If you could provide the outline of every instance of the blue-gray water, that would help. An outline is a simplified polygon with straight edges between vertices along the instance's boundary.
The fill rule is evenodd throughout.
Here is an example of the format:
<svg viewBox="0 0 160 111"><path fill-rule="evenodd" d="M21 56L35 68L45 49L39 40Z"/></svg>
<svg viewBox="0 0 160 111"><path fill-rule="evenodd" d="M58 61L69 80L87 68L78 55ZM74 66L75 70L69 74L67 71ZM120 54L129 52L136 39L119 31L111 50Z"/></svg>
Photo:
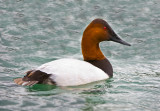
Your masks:
<svg viewBox="0 0 160 111"><path fill-rule="evenodd" d="M81 110L88 111L160 111L160 0L79 0L0 0L0 111L19 111L17 110L27 111L31 110L38 111L77 111ZM101 18L107 20L112 27L123 39L132 44L131 48L120 44L111 42L105 42L101 43L101 49L112 64L114 69L114 76L112 79L77 87L66 88L44 85L36 85L32 87L26 87L18 86L13 83L14 78L23 76L25 71L36 68L38 66L46 62L57 59L67 57L71 58L82 59L80 43L83 32L85 28L94 18Z"/></svg>

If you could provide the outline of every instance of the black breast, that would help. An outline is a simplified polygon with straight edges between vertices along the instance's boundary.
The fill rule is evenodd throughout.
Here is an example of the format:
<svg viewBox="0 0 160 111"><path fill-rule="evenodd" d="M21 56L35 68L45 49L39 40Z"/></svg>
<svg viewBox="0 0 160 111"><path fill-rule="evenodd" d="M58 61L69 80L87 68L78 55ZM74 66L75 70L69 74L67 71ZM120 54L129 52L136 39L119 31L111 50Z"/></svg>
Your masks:
<svg viewBox="0 0 160 111"><path fill-rule="evenodd" d="M113 70L112 66L108 60L106 59L102 59L104 60L94 60L86 61L97 67L101 69L106 73L110 76L108 77L113 77Z"/></svg>

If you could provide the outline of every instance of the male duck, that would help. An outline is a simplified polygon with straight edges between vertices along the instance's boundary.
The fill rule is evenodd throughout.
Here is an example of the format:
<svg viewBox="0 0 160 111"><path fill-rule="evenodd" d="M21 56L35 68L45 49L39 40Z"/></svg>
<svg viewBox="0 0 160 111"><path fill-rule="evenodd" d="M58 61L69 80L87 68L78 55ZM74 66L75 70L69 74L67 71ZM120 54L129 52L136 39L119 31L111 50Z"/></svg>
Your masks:
<svg viewBox="0 0 160 111"><path fill-rule="evenodd" d="M101 19L94 19L88 26L85 30L83 34L82 43L81 41L82 51L84 61L73 59L61 59L49 62L42 65L36 69L34 70L28 71L26 75L22 78L20 78L14 79L14 82L19 85L27 86L31 86L35 84L48 84L62 86L73 86L85 84L96 81L108 79L108 78L113 76L113 71L112 66L106 57L104 56L99 47L99 43L103 41L112 41L120 43L129 46L131 45L120 39L118 36L112 29L107 22Z"/></svg>

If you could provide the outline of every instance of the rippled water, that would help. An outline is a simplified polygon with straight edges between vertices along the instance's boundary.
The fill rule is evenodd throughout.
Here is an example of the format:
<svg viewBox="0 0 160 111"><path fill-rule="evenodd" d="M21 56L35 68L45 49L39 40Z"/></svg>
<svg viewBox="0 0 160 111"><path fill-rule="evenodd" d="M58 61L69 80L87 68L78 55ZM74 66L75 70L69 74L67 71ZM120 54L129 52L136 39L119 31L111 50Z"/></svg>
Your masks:
<svg viewBox="0 0 160 111"><path fill-rule="evenodd" d="M110 0L53 0L0 0L0 111L20 110L49 111L53 110L64 111L76 111L80 110L89 111L143 111L156 111L160 110L160 50L160 0ZM36 68L38 66L46 62L57 59L66 57L73 58L82 59L80 44L83 31L85 28L94 18L101 18L107 20L114 30L125 40L132 44L131 48L126 46L111 42L105 42L101 43L101 49L112 64L114 69L114 77L108 80L89 84L77 87L60 87L45 85L36 85L32 87L24 87L18 86L13 83L14 78L23 76L25 71Z"/></svg>

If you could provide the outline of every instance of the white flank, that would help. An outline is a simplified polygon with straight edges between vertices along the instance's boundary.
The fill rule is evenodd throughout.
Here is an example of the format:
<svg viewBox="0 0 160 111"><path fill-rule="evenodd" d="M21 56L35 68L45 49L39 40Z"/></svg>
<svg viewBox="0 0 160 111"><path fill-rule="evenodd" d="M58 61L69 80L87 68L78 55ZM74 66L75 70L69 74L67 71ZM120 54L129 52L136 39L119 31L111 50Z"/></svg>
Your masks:
<svg viewBox="0 0 160 111"><path fill-rule="evenodd" d="M96 81L108 79L109 77L105 72L89 63L84 61L73 59L61 59L53 61L44 64L37 68L37 70L39 70L48 74L52 74L52 76L50 78L54 81L55 81L58 86L73 86L85 84Z"/></svg>

